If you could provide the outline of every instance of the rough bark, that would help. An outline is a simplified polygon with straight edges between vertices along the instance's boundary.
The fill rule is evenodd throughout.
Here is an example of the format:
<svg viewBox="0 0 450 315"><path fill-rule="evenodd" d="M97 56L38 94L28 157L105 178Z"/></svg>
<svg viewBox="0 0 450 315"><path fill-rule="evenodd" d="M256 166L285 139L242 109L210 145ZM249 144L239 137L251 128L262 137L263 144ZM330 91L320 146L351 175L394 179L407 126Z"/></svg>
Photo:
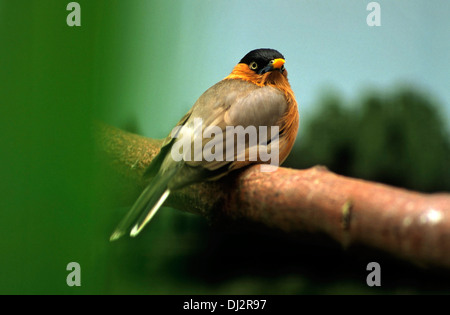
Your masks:
<svg viewBox="0 0 450 315"><path fill-rule="evenodd" d="M259 166L255 165L234 173L219 181L196 184L176 192L167 200L167 205L210 218L226 218L232 220L248 220L290 233L304 232L325 233L344 246L355 244L376 248L412 262L423 265L450 268L450 193L424 194L377 183L337 175L320 166L304 170L297 170L280 167L271 172L261 172ZM154 156L158 153L161 141L147 138L104 125L98 125L97 129L99 149L105 163L119 180L122 187L121 191L130 201L145 184L142 174Z"/></svg>

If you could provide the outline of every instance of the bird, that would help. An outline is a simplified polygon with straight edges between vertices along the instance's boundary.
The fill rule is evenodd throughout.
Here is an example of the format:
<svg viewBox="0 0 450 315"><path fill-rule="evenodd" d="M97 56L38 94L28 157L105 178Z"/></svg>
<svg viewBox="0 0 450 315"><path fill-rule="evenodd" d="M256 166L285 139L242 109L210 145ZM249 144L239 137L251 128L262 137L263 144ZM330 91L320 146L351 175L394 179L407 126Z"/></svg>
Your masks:
<svg viewBox="0 0 450 315"><path fill-rule="evenodd" d="M127 234L133 237L137 236L151 219L173 191L200 182L217 180L236 170L255 163L263 164L268 162L257 156L250 156L251 148L271 150L278 153L277 160L280 165L289 154L296 139L299 123L298 105L293 91L288 81L284 57L278 50L267 48L259 48L249 52L235 65L230 74L206 90L198 99L193 106L181 119L169 135L164 139L160 151L147 168L143 176L148 180L148 184L129 211L120 222L110 237L110 241L114 241ZM252 125L260 137L265 140L250 144L246 143L240 147L231 141L231 147L227 141L237 139L235 134L227 135L228 128L240 126L247 129ZM214 142L217 150L224 147L229 153L218 153L215 159L208 159L198 153L202 151L194 148L195 144L200 145L201 149L211 148L212 138L198 138L209 128L226 135ZM186 145L186 152L180 153L181 144ZM191 137L181 137L182 133ZM275 134L270 130L276 130Z"/></svg>

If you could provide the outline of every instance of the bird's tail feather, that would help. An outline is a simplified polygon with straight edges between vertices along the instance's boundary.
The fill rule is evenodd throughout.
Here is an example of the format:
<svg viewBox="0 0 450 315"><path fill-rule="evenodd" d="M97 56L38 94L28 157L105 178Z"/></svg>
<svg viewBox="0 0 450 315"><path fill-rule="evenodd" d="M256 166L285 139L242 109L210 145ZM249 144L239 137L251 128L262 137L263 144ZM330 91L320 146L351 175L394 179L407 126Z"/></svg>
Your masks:
<svg viewBox="0 0 450 315"><path fill-rule="evenodd" d="M137 236L140 232L145 226L152 218L162 205L169 195L171 190L167 188L162 195L161 195L156 204L151 207L150 211L146 212L148 211L143 212L141 216L134 226L130 233L130 236L133 237Z"/></svg>
<svg viewBox="0 0 450 315"><path fill-rule="evenodd" d="M144 190L136 201L133 206L119 224L110 237L110 242L118 239L127 233L130 233L130 236L135 237L151 219L167 198L170 193L168 186L168 184L174 174L171 174L157 175Z"/></svg>

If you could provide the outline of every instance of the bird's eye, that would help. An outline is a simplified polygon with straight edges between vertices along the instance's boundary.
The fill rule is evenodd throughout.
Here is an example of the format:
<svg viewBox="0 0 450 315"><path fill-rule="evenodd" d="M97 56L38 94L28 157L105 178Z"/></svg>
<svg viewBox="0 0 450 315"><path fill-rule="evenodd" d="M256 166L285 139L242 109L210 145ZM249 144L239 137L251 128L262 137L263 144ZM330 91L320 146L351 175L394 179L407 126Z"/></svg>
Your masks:
<svg viewBox="0 0 450 315"><path fill-rule="evenodd" d="M259 67L258 66L256 62L252 62L251 64L250 62L249 68L253 70L255 70Z"/></svg>

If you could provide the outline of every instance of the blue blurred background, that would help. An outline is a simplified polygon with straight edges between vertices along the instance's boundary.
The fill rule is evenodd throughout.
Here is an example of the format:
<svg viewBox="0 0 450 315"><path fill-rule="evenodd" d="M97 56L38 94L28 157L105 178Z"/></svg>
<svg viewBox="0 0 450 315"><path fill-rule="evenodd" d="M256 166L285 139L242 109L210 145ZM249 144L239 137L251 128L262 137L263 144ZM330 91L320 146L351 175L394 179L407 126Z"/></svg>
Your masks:
<svg viewBox="0 0 450 315"><path fill-rule="evenodd" d="M97 119L152 138L163 138L206 89L227 75L238 61L250 50L263 47L275 48L285 55L291 84L299 102L301 120L298 141L286 166L302 168L322 163L339 173L427 192L450 191L449 155L450 95L450 41L449 2L416 0L381 1L381 26L369 27L366 22L368 1L300 1L136 1L78 1L81 7L81 27L69 27L66 23L68 0L20 1L0 0L0 125L2 154L0 158L0 231L0 293L41 293L76 294L80 293L213 294L392 293L447 292L448 283L440 272L429 273L372 251L344 250L329 240L319 240L306 236L298 240L256 227L210 227L204 219L167 208L160 212L142 237L112 244L107 241L110 232L129 206L117 203L95 168L95 147L91 121ZM384 287L377 291L365 285L366 265L371 259L382 263ZM80 262L82 270L82 287L68 287L66 265L72 261Z"/></svg>
<svg viewBox="0 0 450 315"><path fill-rule="evenodd" d="M188 110L203 91L229 73L234 65L250 50L262 47L272 47L283 53L287 60L290 81L300 103L300 112L305 115L313 109L315 100L330 88L349 100L353 100L365 91L375 89L380 92L389 92L401 85L411 85L432 95L440 104L446 123L450 123L450 96L448 72L450 68L450 29L447 17L450 7L448 1L429 2L417 1L380 1L381 13L381 27L369 27L366 22L368 1L173 1L169 3L156 1L120 2L108 6L105 21L100 28L111 37L106 48L109 56L102 56L102 67L109 79L100 81L101 88L109 91L107 104L115 104L125 112L118 115L116 111L111 111L112 118L121 123L138 118L138 123L146 135L154 134L153 125L161 123L160 136L165 136L169 126L178 121L180 114ZM167 109L155 113L148 101L155 100ZM167 93L166 87L172 92Z"/></svg>

